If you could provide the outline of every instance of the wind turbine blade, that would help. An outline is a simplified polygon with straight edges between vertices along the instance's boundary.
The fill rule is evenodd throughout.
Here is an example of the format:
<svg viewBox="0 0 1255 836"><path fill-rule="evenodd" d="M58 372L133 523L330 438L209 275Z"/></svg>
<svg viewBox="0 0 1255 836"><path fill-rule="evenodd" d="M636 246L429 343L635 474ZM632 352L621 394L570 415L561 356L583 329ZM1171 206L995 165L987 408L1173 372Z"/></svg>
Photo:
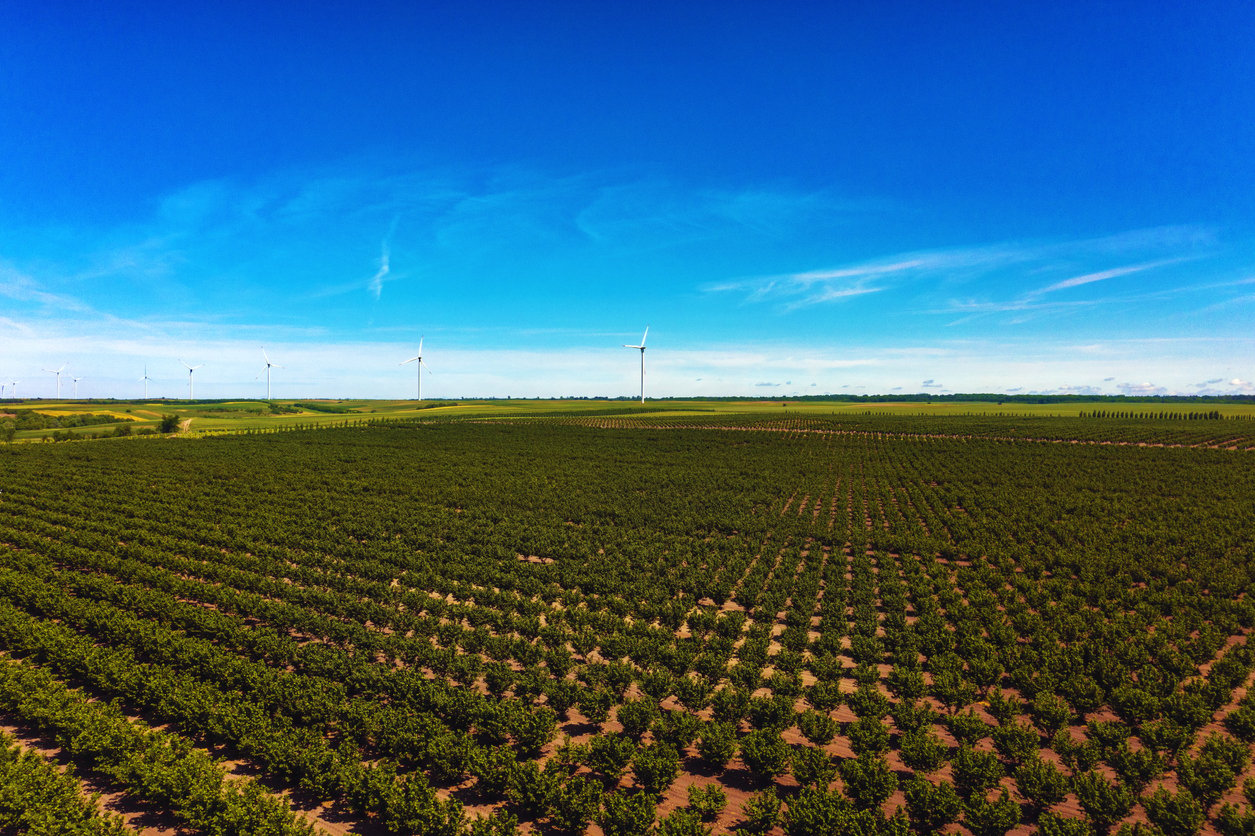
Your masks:
<svg viewBox="0 0 1255 836"><path fill-rule="evenodd" d="M649 326L647 325L643 336L642 341L639 347L642 348L645 346L646 340L648 334Z"/></svg>
<svg viewBox="0 0 1255 836"><path fill-rule="evenodd" d="M405 365L419 360L420 358L416 356L408 359L398 364L400 365Z"/></svg>
<svg viewBox="0 0 1255 836"><path fill-rule="evenodd" d="M420 343L418 351L418 356L420 356L421 357L423 345L424 338L420 335Z"/></svg>
<svg viewBox="0 0 1255 836"><path fill-rule="evenodd" d="M268 366L272 364L269 360L268 355L265 350L263 345L261 349L263 353L263 356Z"/></svg>
<svg viewBox="0 0 1255 836"><path fill-rule="evenodd" d="M419 362L421 366L429 372L429 374L432 373L429 366L424 362L420 359Z"/></svg>

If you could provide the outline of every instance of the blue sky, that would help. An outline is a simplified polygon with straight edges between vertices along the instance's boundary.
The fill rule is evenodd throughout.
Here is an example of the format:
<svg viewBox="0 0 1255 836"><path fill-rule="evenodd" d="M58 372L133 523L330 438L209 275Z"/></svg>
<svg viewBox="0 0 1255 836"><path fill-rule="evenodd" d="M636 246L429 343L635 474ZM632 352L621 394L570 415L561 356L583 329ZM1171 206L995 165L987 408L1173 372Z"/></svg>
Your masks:
<svg viewBox="0 0 1255 836"><path fill-rule="evenodd" d="M0 380L25 396L53 396L58 365L84 396L137 397L146 365L152 394L186 395L185 361L195 365L198 397L264 395L263 344L275 363L274 395L403 397L413 392L412 366L400 367L424 334L430 397L616 395L637 391L637 354L626 349L649 324L647 391L657 395L769 395L900 392L1255 393L1255 14L1243 3L1156 4L654 3L185 4L14 2L0 11Z"/></svg>

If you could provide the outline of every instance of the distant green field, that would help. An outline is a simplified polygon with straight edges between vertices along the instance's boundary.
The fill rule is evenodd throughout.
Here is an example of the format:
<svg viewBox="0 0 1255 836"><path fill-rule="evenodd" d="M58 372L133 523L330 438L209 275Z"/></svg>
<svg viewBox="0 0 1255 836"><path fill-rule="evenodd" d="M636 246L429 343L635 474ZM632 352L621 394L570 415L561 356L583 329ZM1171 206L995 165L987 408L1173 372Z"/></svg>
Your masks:
<svg viewBox="0 0 1255 836"><path fill-rule="evenodd" d="M451 403L398 400L261 401L257 400L199 402L173 401L37 401L10 402L0 407L0 417L10 410L29 410L55 418L78 415L111 416L118 422L68 428L18 429L14 441L37 441L53 436L99 437L125 426L135 435L155 432L164 414L177 416L182 432L194 435L351 424L373 420L460 420L618 416L636 421L689 419L696 422L703 416L718 417L723 423L731 416L742 415L757 422L769 416L844 419L873 416L925 419L929 417L1002 419L1073 418L1099 410L1134 414L1129 420L1161 419L1168 414L1185 415L1218 411L1223 418L1255 418L1255 403L1133 403L1101 400L1050 404L976 401L902 402L857 402L766 400L692 400L650 401L643 405L632 401L582 400L465 400Z"/></svg>

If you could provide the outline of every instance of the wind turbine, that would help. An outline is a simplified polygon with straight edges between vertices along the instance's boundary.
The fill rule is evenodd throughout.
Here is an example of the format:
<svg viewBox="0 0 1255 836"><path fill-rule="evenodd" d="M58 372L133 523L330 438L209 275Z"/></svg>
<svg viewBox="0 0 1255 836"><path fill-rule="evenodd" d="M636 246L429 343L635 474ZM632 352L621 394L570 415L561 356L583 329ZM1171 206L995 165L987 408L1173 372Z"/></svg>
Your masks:
<svg viewBox="0 0 1255 836"><path fill-rule="evenodd" d="M74 389L74 394L73 396L76 401L78 399L77 390L77 385L81 379L85 379L80 377L72 378Z"/></svg>
<svg viewBox="0 0 1255 836"><path fill-rule="evenodd" d="M641 371L640 396L642 405L645 401L644 390L645 366L644 362L646 346L645 344L649 328L647 325L640 345L634 345L624 344L624 347L639 349L640 353Z"/></svg>
<svg viewBox="0 0 1255 836"><path fill-rule="evenodd" d="M267 400L271 400L271 384L270 371L272 367L279 368L284 368L281 366L270 362L263 345L262 350L266 365L267 385Z"/></svg>
<svg viewBox="0 0 1255 836"><path fill-rule="evenodd" d="M181 360L179 361L188 369L189 375L189 400L194 400L193 377L193 372L197 369L203 367L204 364L200 364L195 366L192 366Z"/></svg>
<svg viewBox="0 0 1255 836"><path fill-rule="evenodd" d="M143 397L145 401L148 400L148 395L147 388L148 382L150 378L147 374L147 369L145 364L144 369L144 376L140 379L144 384L144 392Z"/></svg>
<svg viewBox="0 0 1255 836"><path fill-rule="evenodd" d="M17 398L16 391L17 384L21 381L11 381L10 388L10 398L15 399Z"/></svg>
<svg viewBox="0 0 1255 836"><path fill-rule="evenodd" d="M430 374L430 368L426 366L422 359L422 353L423 339L421 336L417 355L406 360L398 365L404 365L412 362L416 364L416 400L421 400L421 369L426 367Z"/></svg>
<svg viewBox="0 0 1255 836"><path fill-rule="evenodd" d="M57 400L60 400L60 376L67 364L63 364L62 367L55 370L44 369L45 372L54 374L56 377L56 396Z"/></svg>

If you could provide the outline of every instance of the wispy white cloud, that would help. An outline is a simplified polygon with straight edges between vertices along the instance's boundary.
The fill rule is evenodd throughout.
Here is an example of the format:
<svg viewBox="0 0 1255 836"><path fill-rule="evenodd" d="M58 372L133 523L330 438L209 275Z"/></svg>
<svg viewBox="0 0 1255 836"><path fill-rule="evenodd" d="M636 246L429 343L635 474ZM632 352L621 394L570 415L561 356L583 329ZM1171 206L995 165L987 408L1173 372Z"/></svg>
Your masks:
<svg viewBox="0 0 1255 836"><path fill-rule="evenodd" d="M75 297L46 290L40 283L30 276L5 263L0 263L0 295L15 301L33 303L55 312L74 313L91 313L93 308Z"/></svg>
<svg viewBox="0 0 1255 836"><path fill-rule="evenodd" d="M827 268L708 283L703 289L709 293L742 293L746 303L777 303L782 313L892 290L897 305L908 299L929 311L963 315L949 324L964 324L977 317L1001 313L1018 314L1012 321L1025 322L1037 314L1102 303L1101 298L1051 299L1061 292L1177 264L1197 258L1215 243L1213 234L1193 227L1166 227L1097 238L1053 242L1005 242L997 244L897 253L878 259L859 261ZM977 286L985 295L946 300L940 307L932 299L947 287ZM1146 254L1163 256L1074 273L1075 266ZM1065 275L1045 285L1023 286L1045 274ZM1004 298L989 295L990 288L1011 290Z"/></svg>
<svg viewBox="0 0 1255 836"><path fill-rule="evenodd" d="M1183 262L1185 258L1174 258L1123 266L1072 277L1032 291L1026 294L1026 298L1034 298L1058 291L1090 284L1137 273L1163 266Z"/></svg>

